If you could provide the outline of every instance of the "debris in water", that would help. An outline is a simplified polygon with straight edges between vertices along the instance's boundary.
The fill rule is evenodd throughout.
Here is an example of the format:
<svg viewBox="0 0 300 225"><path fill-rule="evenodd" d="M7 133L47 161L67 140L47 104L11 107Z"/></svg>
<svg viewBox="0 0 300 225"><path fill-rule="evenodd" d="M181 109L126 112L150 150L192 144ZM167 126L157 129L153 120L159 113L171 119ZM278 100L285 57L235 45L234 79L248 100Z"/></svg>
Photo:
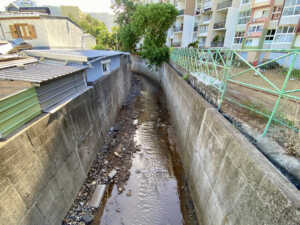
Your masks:
<svg viewBox="0 0 300 225"><path fill-rule="evenodd" d="M100 185L97 185L96 189L91 199L88 204L90 207L97 208L99 207L102 199L104 195L106 189L106 185L102 185L104 184Z"/></svg>
<svg viewBox="0 0 300 225"><path fill-rule="evenodd" d="M84 222L88 225L89 225L93 222L94 216L90 215L91 214L87 214L83 216L82 219L83 221L81 222Z"/></svg>
<svg viewBox="0 0 300 225"><path fill-rule="evenodd" d="M132 191L130 189L127 194L125 195L129 197L132 196Z"/></svg>
<svg viewBox="0 0 300 225"><path fill-rule="evenodd" d="M111 180L117 173L118 172L114 169L108 174L110 175L108 175Z"/></svg>
<svg viewBox="0 0 300 225"><path fill-rule="evenodd" d="M120 158L121 157L119 153L118 152L114 152L114 155Z"/></svg>

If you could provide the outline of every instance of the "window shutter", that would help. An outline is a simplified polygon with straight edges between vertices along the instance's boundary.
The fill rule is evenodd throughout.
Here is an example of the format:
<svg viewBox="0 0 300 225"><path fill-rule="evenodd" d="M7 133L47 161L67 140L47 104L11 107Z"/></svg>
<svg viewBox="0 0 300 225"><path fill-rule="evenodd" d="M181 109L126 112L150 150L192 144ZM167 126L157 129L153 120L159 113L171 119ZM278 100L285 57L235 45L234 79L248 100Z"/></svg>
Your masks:
<svg viewBox="0 0 300 225"><path fill-rule="evenodd" d="M19 38L16 26L14 25L10 25L10 27L9 25L10 29L12 37L12 38L16 39Z"/></svg>
<svg viewBox="0 0 300 225"><path fill-rule="evenodd" d="M34 25L28 25L29 32L30 34L30 38L32 39L36 39L37 37Z"/></svg>

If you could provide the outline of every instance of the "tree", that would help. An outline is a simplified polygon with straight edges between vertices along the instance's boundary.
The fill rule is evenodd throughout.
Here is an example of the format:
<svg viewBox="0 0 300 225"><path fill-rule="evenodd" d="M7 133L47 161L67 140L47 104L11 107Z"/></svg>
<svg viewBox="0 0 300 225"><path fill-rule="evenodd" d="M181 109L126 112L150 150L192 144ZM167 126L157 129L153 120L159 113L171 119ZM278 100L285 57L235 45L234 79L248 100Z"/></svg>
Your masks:
<svg viewBox="0 0 300 225"><path fill-rule="evenodd" d="M115 22L119 25L119 30L117 35L119 36L119 48L123 51L129 52L136 53L136 46L139 40L139 36L133 31L133 27L132 26L131 21L136 10L137 5L136 4L137 1L131 0L115 0L114 10L117 16L117 18Z"/></svg>
<svg viewBox="0 0 300 225"><path fill-rule="evenodd" d="M159 65L163 62L169 60L169 49L165 44L169 27L175 22L178 11L172 4L158 3L144 5L138 4L136 0L116 0L115 11L118 16L116 21L120 27L119 35L120 39L120 46L123 51L128 51L132 53L137 53L148 60L150 64ZM137 43L142 43L140 48L137 50Z"/></svg>
<svg viewBox="0 0 300 225"><path fill-rule="evenodd" d="M132 28L133 32L139 37L139 40L144 40L140 51L141 56L149 61L150 64L159 65L163 62L169 60L169 48L165 45L167 36L167 31L175 21L178 14L177 10L174 6L170 4L160 3L154 3L156 4L138 5L135 12L132 16L132 22L131 20Z"/></svg>

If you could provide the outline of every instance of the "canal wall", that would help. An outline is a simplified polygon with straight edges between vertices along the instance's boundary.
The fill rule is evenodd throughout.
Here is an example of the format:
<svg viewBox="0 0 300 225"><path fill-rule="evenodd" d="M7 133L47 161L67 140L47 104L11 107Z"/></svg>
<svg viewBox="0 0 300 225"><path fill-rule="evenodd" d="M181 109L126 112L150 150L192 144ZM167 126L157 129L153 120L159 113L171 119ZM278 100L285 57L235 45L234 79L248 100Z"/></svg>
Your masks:
<svg viewBox="0 0 300 225"><path fill-rule="evenodd" d="M97 81L94 86L81 95L65 104L50 114L45 114L5 142L0 142L0 225L60 225L63 219L87 176L90 165L104 140L104 136L115 121L118 112L129 92L131 84L131 73L126 59L124 59L120 68Z"/></svg>
<svg viewBox="0 0 300 225"><path fill-rule="evenodd" d="M199 224L204 225L256 225L260 224L269 225L300 225L300 193L293 184L292 184L227 120L211 105L206 102L180 75L171 65L166 63L161 67L153 70L149 69L143 60L137 57L132 57L132 71L148 77L160 83L165 93L172 122L176 131L179 147L179 153L182 159L192 197L197 213Z"/></svg>

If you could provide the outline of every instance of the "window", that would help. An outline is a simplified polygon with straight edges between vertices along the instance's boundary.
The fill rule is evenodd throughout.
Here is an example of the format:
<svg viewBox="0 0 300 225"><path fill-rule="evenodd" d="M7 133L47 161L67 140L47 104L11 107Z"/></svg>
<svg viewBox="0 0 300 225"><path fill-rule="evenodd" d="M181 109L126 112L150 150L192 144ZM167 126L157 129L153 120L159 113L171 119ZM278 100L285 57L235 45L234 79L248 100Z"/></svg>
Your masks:
<svg viewBox="0 0 300 225"><path fill-rule="evenodd" d="M251 15L251 10L246 10L248 11L241 11L239 15L238 25L239 24L245 24L249 22Z"/></svg>
<svg viewBox="0 0 300 225"><path fill-rule="evenodd" d="M248 39L245 41L245 45L248 46L252 46L253 40L252 39Z"/></svg>
<svg viewBox="0 0 300 225"><path fill-rule="evenodd" d="M274 20L278 20L280 18L282 7L278 6L275 6L272 11L272 18L270 19Z"/></svg>
<svg viewBox="0 0 300 225"><path fill-rule="evenodd" d="M23 24L13 24L15 25L10 25L10 29L12 37L13 38L17 39L18 38L22 38L24 40L31 40L37 38L35 28L33 25Z"/></svg>
<svg viewBox="0 0 300 225"><path fill-rule="evenodd" d="M278 28L275 36L275 41L278 42L289 43L293 41L294 36L296 28L293 26L282 26Z"/></svg>
<svg viewBox="0 0 300 225"><path fill-rule="evenodd" d="M265 38L265 43L271 43L274 39L276 30L275 29L271 29L269 30L268 30L266 35Z"/></svg>
<svg viewBox="0 0 300 225"><path fill-rule="evenodd" d="M105 75L109 73L110 73L110 64L111 60L103 60L105 61L101 61L102 66L102 70L104 76Z"/></svg>
<svg viewBox="0 0 300 225"><path fill-rule="evenodd" d="M300 0L286 0L286 1L283 11L283 16L300 15Z"/></svg>
<svg viewBox="0 0 300 225"><path fill-rule="evenodd" d="M250 0L242 0L241 3L242 4L246 4L250 3Z"/></svg>
<svg viewBox="0 0 300 225"><path fill-rule="evenodd" d="M200 33L207 33L208 31L208 25L204 25L206 26L201 26L199 27Z"/></svg>
<svg viewBox="0 0 300 225"><path fill-rule="evenodd" d="M263 30L263 26L261 25L253 25L255 26L250 26L249 28L249 32L261 32Z"/></svg>
<svg viewBox="0 0 300 225"><path fill-rule="evenodd" d="M269 15L269 10L263 10L262 15L262 17L268 17Z"/></svg>
<svg viewBox="0 0 300 225"><path fill-rule="evenodd" d="M235 33L234 42L236 44L242 44L243 39L244 41L245 32L237 32Z"/></svg>

